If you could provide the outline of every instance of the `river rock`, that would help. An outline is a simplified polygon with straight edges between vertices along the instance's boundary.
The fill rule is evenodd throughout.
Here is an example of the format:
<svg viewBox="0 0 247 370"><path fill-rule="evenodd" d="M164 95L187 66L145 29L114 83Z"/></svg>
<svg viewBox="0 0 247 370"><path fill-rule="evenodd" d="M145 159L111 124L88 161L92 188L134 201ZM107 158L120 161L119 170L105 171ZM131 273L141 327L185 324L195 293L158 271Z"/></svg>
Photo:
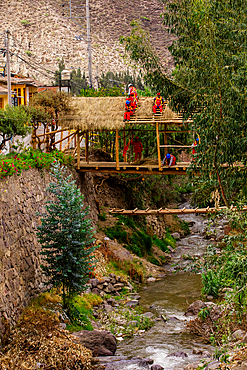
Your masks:
<svg viewBox="0 0 247 370"><path fill-rule="evenodd" d="M180 238L180 234L177 232L172 233L171 235L175 240L179 240Z"/></svg>
<svg viewBox="0 0 247 370"><path fill-rule="evenodd" d="M121 289L125 286L124 285L123 283L118 283L114 285L114 289L117 291L123 290Z"/></svg>
<svg viewBox="0 0 247 370"><path fill-rule="evenodd" d="M208 351L206 350L202 352L203 359L204 358L210 358L211 357L211 353Z"/></svg>
<svg viewBox="0 0 247 370"><path fill-rule="evenodd" d="M174 316L171 317L168 317L168 320L172 322L176 322L180 320L176 317Z"/></svg>
<svg viewBox="0 0 247 370"><path fill-rule="evenodd" d="M172 356L176 357L180 357L184 359L184 358L188 357L188 354L181 351L177 351L177 352L171 354L166 357L174 357Z"/></svg>
<svg viewBox="0 0 247 370"><path fill-rule="evenodd" d="M143 316L149 318L150 319L155 315L151 312L147 312L143 314Z"/></svg>
<svg viewBox="0 0 247 370"><path fill-rule="evenodd" d="M157 280L153 277L151 277L147 279L147 283L155 282Z"/></svg>
<svg viewBox="0 0 247 370"><path fill-rule="evenodd" d="M205 370L215 370L220 368L218 367L222 364L218 361L214 361L210 362L206 367Z"/></svg>
<svg viewBox="0 0 247 370"><path fill-rule="evenodd" d="M194 316L198 314L201 310L207 307L206 303L200 300L196 300L198 301L193 302L188 308L185 314L185 316Z"/></svg>
<svg viewBox="0 0 247 370"><path fill-rule="evenodd" d="M196 370L200 367L198 366L203 366L203 362L201 361L197 361L192 363L191 363L185 366L184 369L185 370Z"/></svg>
<svg viewBox="0 0 247 370"><path fill-rule="evenodd" d="M97 288L93 288L92 291L93 294L100 295L100 290Z"/></svg>
<svg viewBox="0 0 247 370"><path fill-rule="evenodd" d="M240 329L236 330L232 335L232 339L235 340L243 338L246 334L247 333Z"/></svg>
<svg viewBox="0 0 247 370"><path fill-rule="evenodd" d="M152 365L151 368L151 370L164 370L164 368L162 366L158 365Z"/></svg>
<svg viewBox="0 0 247 370"><path fill-rule="evenodd" d="M79 343L89 349L93 352L93 356L113 356L115 353L117 348L116 339L114 335L107 331L100 331L96 330L92 331L83 330L78 332L77 332L71 334L75 337L74 341L75 343Z"/></svg>
<svg viewBox="0 0 247 370"><path fill-rule="evenodd" d="M96 278L92 279L90 279L89 282L90 283L92 288L98 287L97 286L99 282L100 281Z"/></svg>
<svg viewBox="0 0 247 370"><path fill-rule="evenodd" d="M127 301L125 304L125 306L130 307L136 306L139 305L139 301L137 300L129 300L131 301Z"/></svg>

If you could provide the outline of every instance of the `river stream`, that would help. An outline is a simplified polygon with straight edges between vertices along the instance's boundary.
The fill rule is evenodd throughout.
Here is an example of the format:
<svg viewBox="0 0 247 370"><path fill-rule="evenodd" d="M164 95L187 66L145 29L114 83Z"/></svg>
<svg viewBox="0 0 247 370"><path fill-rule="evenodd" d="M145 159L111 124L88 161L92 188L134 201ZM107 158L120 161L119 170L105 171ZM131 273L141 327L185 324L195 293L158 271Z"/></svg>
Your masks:
<svg viewBox="0 0 247 370"><path fill-rule="evenodd" d="M119 343L116 355L123 356L149 358L153 359L155 364L163 366L165 370L182 369L186 364L198 360L200 357L192 353L195 348L204 350L213 353L213 347L198 342L198 338L195 338L186 332L186 323L188 319L184 315L188 305L200 298L201 288L201 275L179 270L189 263L188 259L180 258L184 255L201 256L204 254L207 247L212 241L205 237L205 228L207 225L207 218L203 216L194 214L178 216L182 219L191 223L190 235L177 241L177 246L173 256L172 263L164 267L167 273L167 277L149 284L142 288L139 293L141 297L140 304L144 309L145 312L153 312L159 319L151 329L131 339ZM188 357L169 356L178 351L186 353ZM136 364L121 368L124 370L141 369ZM160 318L162 314L169 319L165 322ZM189 201L180 206L190 208Z"/></svg>

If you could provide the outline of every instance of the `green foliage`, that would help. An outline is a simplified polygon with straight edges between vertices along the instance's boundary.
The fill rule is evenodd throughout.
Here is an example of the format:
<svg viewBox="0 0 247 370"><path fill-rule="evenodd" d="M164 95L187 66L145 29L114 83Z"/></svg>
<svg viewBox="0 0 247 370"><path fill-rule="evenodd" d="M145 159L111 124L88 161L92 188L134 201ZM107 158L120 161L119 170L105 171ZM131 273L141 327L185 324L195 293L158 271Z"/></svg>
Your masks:
<svg viewBox="0 0 247 370"><path fill-rule="evenodd" d="M78 296L74 298L74 299L70 304L68 308L68 313L70 320L70 324L65 325L70 332L74 332L83 330L87 330L92 331L93 329L92 325L88 317L92 315L92 310L85 307L85 303L84 302L83 297Z"/></svg>
<svg viewBox="0 0 247 370"><path fill-rule="evenodd" d="M113 272L117 275L125 277L129 277L134 280L141 283L144 282L145 273L145 269L143 265L142 266L142 262L137 259L133 259L131 262L131 260L127 261L118 261L113 260L108 263L108 268L110 272Z"/></svg>
<svg viewBox="0 0 247 370"><path fill-rule="evenodd" d="M85 76L85 71L82 76L80 68L78 68L77 73L74 69L73 71L72 69L70 82L71 88L71 94L74 95L79 96L82 89L87 89L88 87L87 80Z"/></svg>
<svg viewBox="0 0 247 370"><path fill-rule="evenodd" d="M27 133L31 131L30 124L30 120L31 118L29 114L24 110L22 106L14 107L7 105L5 110L0 109L0 152L4 148L7 141L11 140L14 136L18 135L22 137L25 137Z"/></svg>
<svg viewBox="0 0 247 370"><path fill-rule="evenodd" d="M89 275L93 269L93 258L91 254L95 248L92 246L93 240L93 229L90 221L87 217L88 213L88 208L83 208L83 197L75 184L75 181L71 181L71 175L67 176L65 169L60 169L60 163L54 163L52 175L54 178L54 182L50 183L47 189L47 191L56 198L46 202L46 211L41 218L41 226L38 227L37 237L42 247L42 253L45 263L41 266L48 279L47 284L56 287L62 287L63 308L68 308L74 297L83 291Z"/></svg>
<svg viewBox="0 0 247 370"><path fill-rule="evenodd" d="M245 297L247 278L246 274L247 264L247 249L246 251L247 233L246 229L247 221L247 216L245 212L241 213L228 211L228 215L231 224L235 231L224 237L221 243L222 250L220 254L216 253L216 250L214 246L209 247L203 268L202 281L203 279L203 293L212 295L217 298L222 288L230 288L237 292L236 295L236 300L240 302L246 299Z"/></svg>
<svg viewBox="0 0 247 370"><path fill-rule="evenodd" d="M154 89L158 89L165 97L170 99L170 105L177 111L183 111L186 118L193 112L193 128L201 138L200 144L191 167L192 175L196 174L199 167L202 182L211 184L213 190L220 189L222 198L227 206L235 197L236 190L240 188L246 188L246 167L247 132L245 78L247 70L246 59L246 47L245 26L247 18L245 2L241 0L235 3L224 0L220 2L215 0L209 2L189 0L172 0L166 4L164 22L170 32L176 35L175 41L169 49L175 59L176 67L172 77L164 73L160 60L151 45L149 35L143 31L137 22L132 23L133 28L130 36L121 38L121 42L125 44L126 51L130 53L130 57L141 66L145 74L145 82ZM233 164L241 161L244 165L241 169ZM221 166L226 163L229 167Z"/></svg>
<svg viewBox="0 0 247 370"><path fill-rule="evenodd" d="M210 314L210 309L208 307L204 307L206 308L201 309L198 314L198 317L202 319L203 320L205 320Z"/></svg>
<svg viewBox="0 0 247 370"><path fill-rule="evenodd" d="M106 88L102 87L97 90L94 90L94 88L88 88L84 90L82 89L80 92L80 96L89 97L101 97L112 96L110 97L119 96L123 96L124 94L124 90L121 88L116 87Z"/></svg>
<svg viewBox="0 0 247 370"><path fill-rule="evenodd" d="M105 212L104 212L100 214L99 213L98 217L100 221L106 221L107 217Z"/></svg>
<svg viewBox="0 0 247 370"><path fill-rule="evenodd" d="M30 24L31 23L27 20L21 20L20 23L25 26L29 26Z"/></svg>
<svg viewBox="0 0 247 370"><path fill-rule="evenodd" d="M67 115L72 115L76 113L76 108L72 104L72 99L69 95L62 91L56 92L50 91L52 90L48 90L34 95L30 103L30 107L34 109L32 114L33 116L33 121L39 121L39 115L40 113L43 118L43 114L47 114L47 118L54 119L61 118L62 115L66 116ZM35 114L38 115L36 118Z"/></svg>
<svg viewBox="0 0 247 370"><path fill-rule="evenodd" d="M32 54L32 52L28 50L25 51L28 56L31 56Z"/></svg>
<svg viewBox="0 0 247 370"><path fill-rule="evenodd" d="M62 164L66 165L70 165L74 159L72 157L68 156L61 152L56 151L49 153L43 153L39 151L36 151L30 148L30 149L26 150L21 153L15 153L13 152L9 154L5 155L0 155L0 178L5 178L6 176L10 176L16 173L19 175L21 174L22 170L27 170L31 168L45 169L49 170L52 164L58 161Z"/></svg>

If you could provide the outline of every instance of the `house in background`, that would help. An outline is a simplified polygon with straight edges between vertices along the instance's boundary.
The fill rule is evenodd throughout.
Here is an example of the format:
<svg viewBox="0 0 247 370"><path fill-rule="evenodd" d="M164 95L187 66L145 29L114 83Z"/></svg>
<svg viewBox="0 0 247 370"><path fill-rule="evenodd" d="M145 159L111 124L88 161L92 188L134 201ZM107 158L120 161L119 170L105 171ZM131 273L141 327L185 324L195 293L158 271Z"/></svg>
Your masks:
<svg viewBox="0 0 247 370"><path fill-rule="evenodd" d="M16 106L23 105L29 105L30 100L34 94L38 93L38 88L42 86L43 88L44 83L38 81L30 78L16 75L13 76L15 77L11 77L12 100L12 105ZM7 95L5 95L5 91L7 91L7 76L0 76L0 99L2 98L1 103L2 101L2 107L0 104L0 108L4 109L8 101Z"/></svg>

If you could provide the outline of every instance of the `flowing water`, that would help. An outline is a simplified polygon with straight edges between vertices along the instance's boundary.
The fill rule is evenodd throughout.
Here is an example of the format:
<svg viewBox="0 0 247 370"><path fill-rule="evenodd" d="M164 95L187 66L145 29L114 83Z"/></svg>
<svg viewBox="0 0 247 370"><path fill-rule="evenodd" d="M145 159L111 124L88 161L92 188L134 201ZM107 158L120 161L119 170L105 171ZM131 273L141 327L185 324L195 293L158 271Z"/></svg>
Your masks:
<svg viewBox="0 0 247 370"><path fill-rule="evenodd" d="M194 348L199 348L213 353L213 347L198 342L198 340L186 332L186 322L190 319L183 316L189 304L200 298L201 286L201 278L199 274L194 274L187 272L176 272L177 269L185 267L189 260L181 258L183 255L198 256L203 256L207 246L211 241L205 238L205 228L207 224L207 219L200 215L191 214L178 216L191 224L190 230L191 234L183 238L177 242L177 247L173 256L173 262L168 266L163 266L167 272L167 276L163 279L149 284L141 289L139 293L141 297L140 304L144 309L145 312L152 312L159 317L162 315L169 319L165 322L162 320L156 322L154 326L148 331L129 340L119 343L116 355L121 355L133 357L138 356L144 358L148 357L154 360L154 363L163 366L165 370L182 369L186 364L198 360L199 356L192 354ZM168 356L179 351L186 353L189 357L184 357ZM139 369L138 365L131 365L123 368L122 370ZM189 202L180 205L182 207L189 208Z"/></svg>

